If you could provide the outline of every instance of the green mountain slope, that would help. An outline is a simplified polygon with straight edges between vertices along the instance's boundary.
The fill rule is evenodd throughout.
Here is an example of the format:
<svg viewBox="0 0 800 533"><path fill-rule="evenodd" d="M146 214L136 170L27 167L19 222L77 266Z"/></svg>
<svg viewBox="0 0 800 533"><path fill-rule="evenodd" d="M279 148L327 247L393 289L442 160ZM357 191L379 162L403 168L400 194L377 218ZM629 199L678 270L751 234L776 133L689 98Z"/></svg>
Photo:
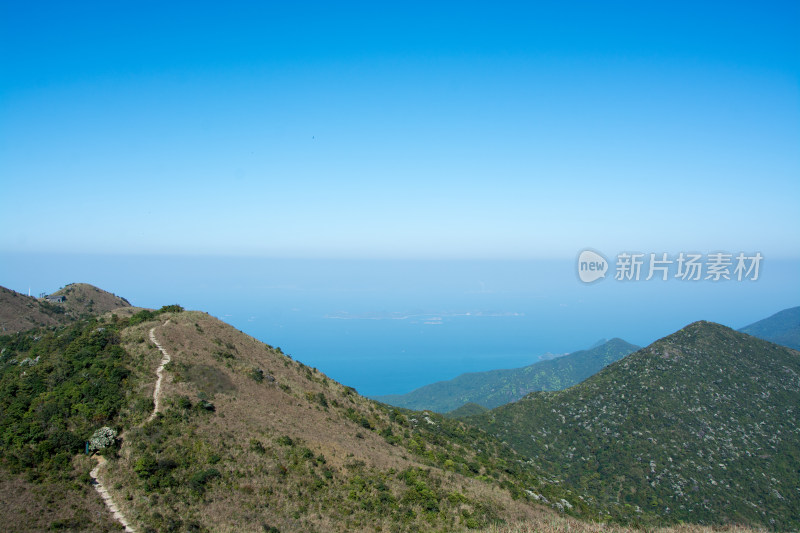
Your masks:
<svg viewBox="0 0 800 533"><path fill-rule="evenodd" d="M516 369L505 369L463 374L451 380L434 383L420 388L406 394L379 396L373 399L392 405L418 410L427 409L442 413L452 411L467 403L474 403L491 408L518 400L530 392L542 390L560 390L578 383L594 374L610 363L618 360L639 348L619 338L615 338L596 347Z"/></svg>
<svg viewBox="0 0 800 533"><path fill-rule="evenodd" d="M740 329L739 331L785 346L798 350L800 350L800 307L794 307L779 312L768 318L759 321Z"/></svg>
<svg viewBox="0 0 800 533"><path fill-rule="evenodd" d="M597 518L597 511L557 484L549 482L534 465L524 465L512 449L478 429L431 413L417 413L376 404L319 372L203 313L168 306L159 311L119 309L113 314L79 320L69 325L31 330L0 338L0 520L6 531L116 531L88 477L96 461L84 454L85 443L105 425L120 435L100 452L106 460L98 475L119 509L138 531L433 531L467 531L496 523L559 524L573 531L583 531L580 521L562 516L559 508L586 518ZM151 419L156 369L164 356L153 343L151 333L171 355L160 389L160 411ZM534 500L526 491L532 488L548 502Z"/></svg>
<svg viewBox="0 0 800 533"><path fill-rule="evenodd" d="M0 491L0 519L6 531L40 531L62 529L92 532L119 530L90 484L88 474L95 462L84 454L85 444L100 427L107 426L119 430L142 422L152 408L152 400L145 389L152 379L148 357L132 357L122 346L121 333L131 325L156 316L148 311L135 318L123 319L113 316L76 320L68 325L35 329L0 337Z"/></svg>
<svg viewBox="0 0 800 533"><path fill-rule="evenodd" d="M666 520L708 523L752 523L783 530L798 529L800 513L800 353L712 323L697 322L613 364L582 383L564 391L533 393L520 401L468 419L504 441L577 491L613 518L650 522Z"/></svg>
<svg viewBox="0 0 800 533"><path fill-rule="evenodd" d="M489 410L489 409L485 407L478 404L472 403L467 403L458 408L454 410L444 414L445 417L450 418L462 418L479 414L483 413Z"/></svg>
<svg viewBox="0 0 800 533"><path fill-rule="evenodd" d="M94 532L120 530L93 486L89 472L92 468L120 511L137 531L212 532L482 531L509 533L525 531L592 533L605 529L577 518L596 520L602 517L599 506L483 429L430 412L416 412L375 403L275 349L202 312L185 311L174 305L155 311L124 307L102 316L78 318L71 324L40 328L0 337L0 519L5 532L61 530ZM104 460L84 454L87 440L95 444ZM156 370L166 357L161 348L170 354L156 388ZM159 391L158 412L154 412L154 391ZM708 531L692 526L681 533ZM632 533L631 528L614 528L621 533ZM112 439L94 438L108 432Z"/></svg>

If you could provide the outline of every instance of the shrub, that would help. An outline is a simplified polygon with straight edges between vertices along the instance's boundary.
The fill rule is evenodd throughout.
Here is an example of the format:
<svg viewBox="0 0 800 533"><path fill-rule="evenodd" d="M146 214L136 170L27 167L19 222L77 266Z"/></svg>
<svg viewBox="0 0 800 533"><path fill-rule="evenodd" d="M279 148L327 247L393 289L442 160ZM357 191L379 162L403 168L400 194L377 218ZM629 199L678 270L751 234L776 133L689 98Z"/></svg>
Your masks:
<svg viewBox="0 0 800 533"><path fill-rule="evenodd" d="M133 470L141 479L146 479L152 476L157 470L157 464L156 459L149 455L145 455L137 460L134 464Z"/></svg>
<svg viewBox="0 0 800 533"><path fill-rule="evenodd" d="M318 392L315 397L316 400L322 407L327 408L328 404L327 400L325 396L322 392Z"/></svg>
<svg viewBox="0 0 800 533"><path fill-rule="evenodd" d="M117 434L115 429L108 427L103 427L94 432L89 442L89 451L98 451L114 444Z"/></svg>
<svg viewBox="0 0 800 533"><path fill-rule="evenodd" d="M66 452L75 453L82 452L84 447L84 441L72 432L68 431L59 430L50 435L50 436L47 440L52 446L53 450L66 451Z"/></svg>
<svg viewBox="0 0 800 533"><path fill-rule="evenodd" d="M191 409L192 405L190 399L186 396L181 395L177 398L175 402L176 407L182 409L186 410Z"/></svg>
<svg viewBox="0 0 800 533"><path fill-rule="evenodd" d="M142 310L130 317L129 321L129 325L133 326L134 325L154 319L156 315L152 311L146 310Z"/></svg>
<svg viewBox="0 0 800 533"><path fill-rule="evenodd" d="M266 449L261 442L254 438L250 440L250 450L263 456L266 452Z"/></svg>
<svg viewBox="0 0 800 533"><path fill-rule="evenodd" d="M211 412L215 412L215 408L216 409L214 404L206 400L202 400L198 403L198 407L202 409L203 410Z"/></svg>
<svg viewBox="0 0 800 533"><path fill-rule="evenodd" d="M204 470L197 472L191 476L189 483L190 487L195 491L199 493L205 492L207 483L214 479L221 476L220 472L215 467L210 469Z"/></svg>
<svg viewBox="0 0 800 533"><path fill-rule="evenodd" d="M314 455L312 451L308 448L302 447L299 451L299 456L304 459L308 460L314 458Z"/></svg>

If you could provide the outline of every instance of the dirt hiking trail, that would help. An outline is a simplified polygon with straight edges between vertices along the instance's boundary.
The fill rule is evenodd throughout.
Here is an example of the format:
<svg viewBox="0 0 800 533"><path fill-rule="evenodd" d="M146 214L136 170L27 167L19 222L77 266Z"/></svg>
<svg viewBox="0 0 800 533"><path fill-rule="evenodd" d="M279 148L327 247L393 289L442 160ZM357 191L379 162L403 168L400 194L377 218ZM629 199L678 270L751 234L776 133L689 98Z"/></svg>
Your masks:
<svg viewBox="0 0 800 533"><path fill-rule="evenodd" d="M90 473L94 487L101 497L112 516L123 526L125 531L129 533L136 533L136 529L130 525L113 500L110 494L99 478L100 469L106 464L105 458L99 455L93 455L97 463ZM149 339L158 349L162 355L162 359L160 364L156 371L157 378L153 394L154 409L146 421L149 422L155 418L160 408L161 392L163 377L163 373L165 365L170 362L171 358L169 354L161 345L155 337L155 326L149 330ZM162 326L168 325L169 321L168 319Z"/></svg>

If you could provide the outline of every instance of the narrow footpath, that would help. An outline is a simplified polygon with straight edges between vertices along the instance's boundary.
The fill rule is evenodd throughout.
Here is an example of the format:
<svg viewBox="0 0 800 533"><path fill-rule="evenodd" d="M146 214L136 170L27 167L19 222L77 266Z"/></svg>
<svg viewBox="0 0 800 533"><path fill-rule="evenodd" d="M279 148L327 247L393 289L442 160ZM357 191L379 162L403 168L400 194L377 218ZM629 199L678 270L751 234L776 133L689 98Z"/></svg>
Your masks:
<svg viewBox="0 0 800 533"><path fill-rule="evenodd" d="M105 458L99 455L93 455L98 464L90 471L90 476L94 487L101 497L112 516L123 526L125 531L129 533L136 533L136 530L127 520L114 502L108 491L99 478L100 469L106 464ZM148 418L146 422L152 421L158 413L160 408L161 390L163 378L163 371L166 364L170 362L171 358L168 353L155 338L155 326L149 330L149 339L158 349L162 354L162 359L160 364L156 371L157 378L153 394L154 409ZM170 322L168 320L162 325L166 325Z"/></svg>

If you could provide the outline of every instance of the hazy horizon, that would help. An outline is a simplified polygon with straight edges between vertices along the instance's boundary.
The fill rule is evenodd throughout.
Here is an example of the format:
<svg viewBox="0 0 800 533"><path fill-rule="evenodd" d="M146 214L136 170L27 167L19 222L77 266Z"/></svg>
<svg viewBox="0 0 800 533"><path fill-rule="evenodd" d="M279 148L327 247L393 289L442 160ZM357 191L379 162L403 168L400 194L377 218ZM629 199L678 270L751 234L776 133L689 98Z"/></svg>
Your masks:
<svg viewBox="0 0 800 533"><path fill-rule="evenodd" d="M155 308L174 303L212 314L264 342L281 348L293 357L368 395L403 393L429 383L452 378L464 372L520 367L536 362L543 353L566 353L586 348L599 339L616 337L643 346L696 320L712 320L737 329L800 303L800 260L765 260L759 281L695 281L616 281L610 278L588 286L577 279L575 260L491 261L298 260L250 258L34 254L0 254L0 284L23 293L50 293L71 282L88 282L128 299L133 305Z"/></svg>

